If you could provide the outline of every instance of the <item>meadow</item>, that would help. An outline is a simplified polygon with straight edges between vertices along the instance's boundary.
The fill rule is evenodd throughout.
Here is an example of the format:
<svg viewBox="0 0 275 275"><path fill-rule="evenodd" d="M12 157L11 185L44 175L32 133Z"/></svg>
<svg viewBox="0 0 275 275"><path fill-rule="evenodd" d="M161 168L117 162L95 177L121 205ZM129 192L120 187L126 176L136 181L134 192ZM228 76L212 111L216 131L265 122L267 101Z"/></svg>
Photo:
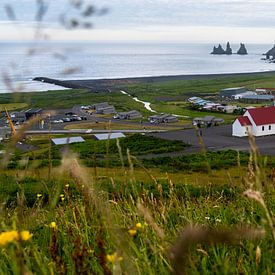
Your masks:
<svg viewBox="0 0 275 275"><path fill-rule="evenodd" d="M274 159L258 156L255 146L250 155L246 153L228 151L188 155L178 158L159 158L148 160L140 160L137 154L167 151L184 150L184 144L150 139L142 143L138 134L123 141L99 142L88 140L87 144L75 144L65 148L46 146L45 140L36 139L36 145L40 145L46 151L36 157L48 160L45 166L38 168L27 164L32 161L30 156L24 166L6 167L2 164L0 180L1 220L2 233L0 233L0 269L2 274L191 274L272 274L274 270L274 241L273 214L275 206L274 201ZM95 162L87 168L87 160L94 161L96 152L104 159L102 169L99 162ZM18 152L12 157L22 161L22 153ZM54 168L55 159L60 160ZM115 156L116 161L110 156Z"/></svg>

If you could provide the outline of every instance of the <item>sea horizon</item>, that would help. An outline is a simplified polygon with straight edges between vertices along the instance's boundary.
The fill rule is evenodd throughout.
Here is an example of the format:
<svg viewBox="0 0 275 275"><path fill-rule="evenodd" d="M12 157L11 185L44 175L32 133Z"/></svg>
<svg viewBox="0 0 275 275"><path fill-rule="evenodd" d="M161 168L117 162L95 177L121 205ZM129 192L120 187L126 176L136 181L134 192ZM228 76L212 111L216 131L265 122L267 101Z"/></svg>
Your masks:
<svg viewBox="0 0 275 275"><path fill-rule="evenodd" d="M0 69L6 80L0 82L0 93L11 92L5 83L8 79L13 86L24 85L24 91L41 91L62 89L62 87L33 81L34 77L44 77L55 78L64 80L69 79L79 80L90 79L111 79L145 77L189 75L202 75L243 73L266 72L275 70L275 64L269 63L261 60L263 54L273 46L269 44L256 44L246 43L249 55L243 56L235 54L229 56L225 55L219 56L210 54L215 44L211 43L172 43L168 42L164 43L154 42L139 43L131 42L126 43L94 42L69 42L64 41L29 44L27 41L19 42L2 41L0 44L0 50L1 62ZM232 43L231 45L234 54L238 49L240 44ZM226 43L221 43L224 48Z"/></svg>

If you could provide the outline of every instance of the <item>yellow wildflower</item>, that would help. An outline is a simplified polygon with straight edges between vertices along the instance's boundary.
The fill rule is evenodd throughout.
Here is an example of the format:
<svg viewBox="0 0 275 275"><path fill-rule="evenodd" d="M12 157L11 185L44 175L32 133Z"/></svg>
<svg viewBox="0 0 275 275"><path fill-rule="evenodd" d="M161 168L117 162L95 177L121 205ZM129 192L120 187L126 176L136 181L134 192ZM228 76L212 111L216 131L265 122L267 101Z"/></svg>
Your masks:
<svg viewBox="0 0 275 275"><path fill-rule="evenodd" d="M39 193L38 195L37 193L37 198L43 197L41 196L43 195Z"/></svg>
<svg viewBox="0 0 275 275"><path fill-rule="evenodd" d="M68 188L69 188L69 184L66 184L65 187Z"/></svg>
<svg viewBox="0 0 275 275"><path fill-rule="evenodd" d="M62 194L61 193L60 198L63 198L64 196L64 194Z"/></svg>
<svg viewBox="0 0 275 275"><path fill-rule="evenodd" d="M2 232L0 235L0 246L5 246L10 243L13 242L18 241L20 239L24 241L25 241L29 240L32 236L33 235L28 232L30 231L24 231L20 232L13 230L14 231Z"/></svg>
<svg viewBox="0 0 275 275"><path fill-rule="evenodd" d="M142 227L143 227L141 223L137 223L136 226L137 229L142 229Z"/></svg>
<svg viewBox="0 0 275 275"><path fill-rule="evenodd" d="M128 232L131 236L135 236L137 234L137 230L135 229L129 229Z"/></svg>
<svg viewBox="0 0 275 275"><path fill-rule="evenodd" d="M21 240L25 241L29 240L32 236L29 231L21 231L20 234Z"/></svg>
<svg viewBox="0 0 275 275"><path fill-rule="evenodd" d="M66 199L63 197L61 197L61 201L64 201Z"/></svg>
<svg viewBox="0 0 275 275"><path fill-rule="evenodd" d="M57 227L56 222L51 222L50 224L50 228L55 229Z"/></svg>
<svg viewBox="0 0 275 275"><path fill-rule="evenodd" d="M123 259L121 256L119 257L116 252L112 254L108 254L106 257L107 261L113 264L114 263L117 261L122 261Z"/></svg>

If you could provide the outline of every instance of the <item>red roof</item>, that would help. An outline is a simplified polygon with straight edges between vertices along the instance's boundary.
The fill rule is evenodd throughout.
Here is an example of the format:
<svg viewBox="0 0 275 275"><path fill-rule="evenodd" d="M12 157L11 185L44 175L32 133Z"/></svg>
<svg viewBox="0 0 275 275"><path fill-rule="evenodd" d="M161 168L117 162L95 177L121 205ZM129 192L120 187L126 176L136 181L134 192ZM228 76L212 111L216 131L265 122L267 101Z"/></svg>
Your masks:
<svg viewBox="0 0 275 275"><path fill-rule="evenodd" d="M262 125L271 124L275 124L275 106L270 107L256 108L247 110L251 116L253 120L257 126Z"/></svg>
<svg viewBox="0 0 275 275"><path fill-rule="evenodd" d="M252 124L248 117L246 116L242 116L244 117L238 117L238 119L241 125L244 126L252 125Z"/></svg>

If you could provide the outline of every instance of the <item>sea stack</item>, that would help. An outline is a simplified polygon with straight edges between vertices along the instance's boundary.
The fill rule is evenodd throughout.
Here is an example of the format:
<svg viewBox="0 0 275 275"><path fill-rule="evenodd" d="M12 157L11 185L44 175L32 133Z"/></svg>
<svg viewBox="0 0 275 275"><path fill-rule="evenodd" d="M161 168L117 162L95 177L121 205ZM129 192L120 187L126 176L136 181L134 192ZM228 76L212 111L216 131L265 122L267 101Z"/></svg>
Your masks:
<svg viewBox="0 0 275 275"><path fill-rule="evenodd" d="M247 55L248 53L247 52L247 48L246 50L245 44L241 43L240 46L239 50L237 52L238 55Z"/></svg>
<svg viewBox="0 0 275 275"><path fill-rule="evenodd" d="M230 55L232 55L232 49L229 42L227 42L226 51L225 49L225 54Z"/></svg>
<svg viewBox="0 0 275 275"><path fill-rule="evenodd" d="M275 46L274 44L273 48L268 51L265 55L266 55L266 59L270 59L274 60L275 58Z"/></svg>
<svg viewBox="0 0 275 275"><path fill-rule="evenodd" d="M213 51L210 53L216 55L220 55L225 54L225 51L219 43L218 47L215 47L214 45Z"/></svg>

